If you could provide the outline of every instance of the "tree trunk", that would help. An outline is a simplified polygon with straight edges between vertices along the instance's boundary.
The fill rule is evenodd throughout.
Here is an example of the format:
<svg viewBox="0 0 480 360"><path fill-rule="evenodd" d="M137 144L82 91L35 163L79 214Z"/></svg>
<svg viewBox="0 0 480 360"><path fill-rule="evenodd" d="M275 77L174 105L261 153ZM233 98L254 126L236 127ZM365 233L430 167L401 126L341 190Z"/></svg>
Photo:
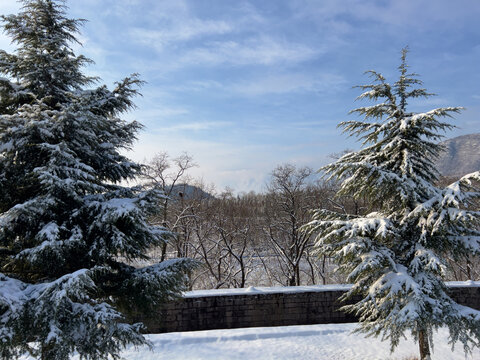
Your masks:
<svg viewBox="0 0 480 360"><path fill-rule="evenodd" d="M425 330L420 330L418 336L419 346L420 356L420 360L430 360L430 352L428 338L426 333Z"/></svg>
<svg viewBox="0 0 480 360"><path fill-rule="evenodd" d="M52 355L54 355L52 351L52 345L46 344L41 344L41 347L40 360L48 360L52 358Z"/></svg>
<svg viewBox="0 0 480 360"><path fill-rule="evenodd" d="M166 258L167 244L165 241L163 244L162 242L161 249L161 259L162 263Z"/></svg>
<svg viewBox="0 0 480 360"><path fill-rule="evenodd" d="M325 277L326 269L326 255L323 255L322 262L322 268L321 272L322 282L324 286L326 283L326 275Z"/></svg>

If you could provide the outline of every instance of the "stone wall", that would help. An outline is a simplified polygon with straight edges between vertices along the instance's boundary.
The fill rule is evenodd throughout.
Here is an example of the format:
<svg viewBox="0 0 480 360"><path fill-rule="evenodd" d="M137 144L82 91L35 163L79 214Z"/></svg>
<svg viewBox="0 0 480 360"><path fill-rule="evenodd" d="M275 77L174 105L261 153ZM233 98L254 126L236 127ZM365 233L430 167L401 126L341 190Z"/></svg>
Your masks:
<svg viewBox="0 0 480 360"><path fill-rule="evenodd" d="M249 327L255 327L333 323L356 322L356 317L337 310L340 306L338 299L346 290L337 289L318 291L318 286L315 291L291 292L269 292L265 293L223 294L211 296L200 296L186 297L164 305L156 311L148 314L137 313L132 315L130 320L136 322L140 321L147 325L147 333L154 333ZM480 310L480 287L462 287L456 286L450 288L451 297L461 304Z"/></svg>

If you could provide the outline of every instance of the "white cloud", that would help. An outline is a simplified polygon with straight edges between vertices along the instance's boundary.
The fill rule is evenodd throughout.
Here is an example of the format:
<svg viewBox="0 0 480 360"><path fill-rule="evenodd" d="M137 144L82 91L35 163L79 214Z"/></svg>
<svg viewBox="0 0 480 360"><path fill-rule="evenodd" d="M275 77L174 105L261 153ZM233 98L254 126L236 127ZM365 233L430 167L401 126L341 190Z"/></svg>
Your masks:
<svg viewBox="0 0 480 360"><path fill-rule="evenodd" d="M371 1L345 0L341 1L333 0L295 0L290 3L296 17L314 19L319 26L327 30L332 27L336 30L355 31L355 27L344 22L345 16L353 19L375 23L385 24L385 32L393 26L421 28L433 22L450 23L455 23L467 17L474 19L480 14L480 3L469 0L441 0L433 1L427 0L393 1Z"/></svg>
<svg viewBox="0 0 480 360"><path fill-rule="evenodd" d="M164 106L152 104L151 102L143 103L142 104L139 109L134 112L136 113L129 116L141 119L142 123L145 119L152 120L156 122L184 115L189 115L190 111L184 107L180 107L165 105Z"/></svg>
<svg viewBox="0 0 480 360"><path fill-rule="evenodd" d="M149 20L142 22L146 24L141 29L137 27L131 30L131 34L137 41L146 43L158 50L163 50L165 46L170 45L176 46L179 43L185 42L203 37L216 36L232 33L240 33L244 31L251 31L253 26L266 23L266 19L260 14L254 6L247 2L243 2L230 5L227 11L222 14L220 18L212 19L197 16L192 9L192 3L184 0L180 0L172 1L168 0L166 1L154 1L150 4L150 11L134 15ZM124 15L126 5L118 6L117 14ZM122 0L128 2L132 0ZM133 0L135 2L141 1L139 0Z"/></svg>
<svg viewBox="0 0 480 360"><path fill-rule="evenodd" d="M238 11L241 16L238 16L235 20L238 26L243 26L251 29L251 27L260 24L268 24L268 19L259 13L258 9L249 2L242 2L238 4Z"/></svg>
<svg viewBox="0 0 480 360"><path fill-rule="evenodd" d="M204 19L199 17L192 13L190 6L187 1L179 0L174 1L159 1L152 3L150 11L146 14L141 14L142 17L146 17L149 21L144 21L145 26L132 28L129 33L135 41L146 44L158 51L163 51L166 47L170 45L175 48L180 44L203 37L222 35L230 33L236 29L232 22L219 19ZM122 6L118 11L124 11L126 7Z"/></svg>
<svg viewBox="0 0 480 360"><path fill-rule="evenodd" d="M265 36L249 39L242 41L217 41L208 43L206 46L194 48L185 54L180 60L183 64L206 65L212 66L224 64L241 65L251 65L255 64L268 65L272 65L278 63L297 63L311 59L317 56L321 52L317 49L313 49L305 45L278 40Z"/></svg>
<svg viewBox="0 0 480 360"><path fill-rule="evenodd" d="M175 132L192 131L202 131L214 129L231 125L231 123L222 121L210 121L205 122L193 122L173 125L171 126L166 126L161 128L161 131Z"/></svg>
<svg viewBox="0 0 480 360"><path fill-rule="evenodd" d="M201 179L208 184L214 184L220 191L227 186L233 187L233 189L239 191L260 190L265 181L265 169L272 167L272 150L269 146L255 145L251 146L227 143L219 141L210 141L195 139L179 135L172 138L171 133L157 132L142 133L139 141L132 152L127 155L136 161L142 162L148 159L146 153L150 159L156 153L167 150L173 156L186 152L192 155L198 167L191 169L189 173L195 178Z"/></svg>
<svg viewBox="0 0 480 360"><path fill-rule="evenodd" d="M150 14L146 14L147 18L154 12L156 19L155 23L148 21L143 28L136 27L130 30L130 35L134 41L144 44L162 54L162 56L175 54L177 60L173 66L179 67L183 65L202 65L213 66L222 64L241 65L259 64L270 65L282 62L297 63L313 58L321 52L318 47L314 49L306 45L270 36L276 20L266 18L260 14L256 7L247 2L237 4L221 17L213 19L200 18L193 13L188 3L184 1L155 4Z"/></svg>
<svg viewBox="0 0 480 360"><path fill-rule="evenodd" d="M159 30L154 30L142 28L135 28L131 30L130 34L137 41L141 43L147 44L159 51L163 51L167 45L191 40L203 36L224 34L232 31L232 26L224 21L202 20L195 18L186 19L172 18L174 21L163 29Z"/></svg>
<svg viewBox="0 0 480 360"><path fill-rule="evenodd" d="M334 74L317 74L317 75L302 73L288 73L286 74L271 75L261 78L257 78L232 86L233 91L243 95L252 96L271 94L279 94L295 92L319 92L334 91L347 82L342 76Z"/></svg>
<svg viewBox="0 0 480 360"><path fill-rule="evenodd" d="M202 179L207 185L214 184L218 192L228 187L232 188L235 192L261 191L265 190L265 186L271 172L275 166L284 163L292 163L298 166L309 166L316 169L330 161L328 157L316 154L320 150L325 151L323 143L312 144L301 153L292 151L292 147L284 144L246 144L217 141L208 141L180 136L171 137L169 133L156 133L142 134L139 141L132 152L127 155L136 161L144 162L157 153L166 150L173 157L185 152L193 156L195 163L199 166L190 170L189 174L195 179Z"/></svg>
<svg viewBox="0 0 480 360"><path fill-rule="evenodd" d="M327 136L330 140L326 142L320 137L318 141L297 143L293 142L273 142L269 140L265 142L253 144L248 137L250 130L235 139L227 135L231 124L219 122L207 122L205 127L227 127L226 129L216 132L210 131L218 136L210 136L211 140L207 140L195 134L192 129L198 128L202 129L202 124L192 123L185 124L182 131L182 126L156 130L148 129L140 134L139 141L129 155L134 160L143 162L158 152L166 151L174 157L183 152L187 152L194 157L194 161L199 166L189 171L193 178L203 179L206 184L214 184L220 192L228 185L236 191L263 191L270 172L276 165L288 162L301 166L310 166L316 170L330 160L321 154L341 151L345 145L338 131L334 134ZM274 136L289 131L293 132L297 131L296 127L292 124L280 128ZM319 129L319 123L304 123L305 126L314 125ZM336 144L341 148L332 147L332 142Z"/></svg>
<svg viewBox="0 0 480 360"><path fill-rule="evenodd" d="M218 81L214 80L196 80L198 81L193 81L187 82L183 84L174 86L172 90L179 91L187 91L200 92L208 90L217 89L219 89L224 90L225 88L223 84Z"/></svg>

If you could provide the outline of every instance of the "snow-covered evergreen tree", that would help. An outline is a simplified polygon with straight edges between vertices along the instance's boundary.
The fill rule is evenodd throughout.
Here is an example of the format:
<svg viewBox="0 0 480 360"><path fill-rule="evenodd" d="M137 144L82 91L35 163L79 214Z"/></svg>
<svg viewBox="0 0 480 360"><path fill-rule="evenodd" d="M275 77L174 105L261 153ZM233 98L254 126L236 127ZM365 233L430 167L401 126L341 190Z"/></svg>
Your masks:
<svg viewBox="0 0 480 360"><path fill-rule="evenodd" d="M480 212L474 208L474 201L480 198L480 171L470 174L444 188L436 185L438 174L433 164L442 148L438 143L444 131L453 127L448 123L440 120L462 110L455 107L439 108L423 113L407 112L407 100L431 96L421 87L421 81L409 73L404 49L402 55L399 79L391 86L381 74L374 71L367 72L373 77L373 84L359 86L364 91L358 99L369 99L380 102L372 106L361 107L351 111L364 117L363 121L347 121L340 124L344 131L363 140L361 150L346 154L337 161L322 168L330 178L341 180L340 195L352 195L357 198L367 198L372 205L371 211L362 217L317 209L305 230L316 233L316 245L318 252L335 258L353 286L344 299L360 293L364 299L352 305L344 306L344 310L357 314L360 320L358 331L390 340L392 351L405 332L410 332L419 343L421 359L429 359L433 333L439 326L449 327L452 345L459 340L467 351L480 343L480 312L458 304L450 298L443 280L446 273L446 253L458 258L466 255L480 253Z"/></svg>
<svg viewBox="0 0 480 360"><path fill-rule="evenodd" d="M130 148L141 125L136 122L127 122L118 117L134 106L132 99L141 83L135 74L118 83L113 91L104 86L92 87L97 79L84 76L81 68L91 60L74 54L71 45L83 20L67 19L63 0L23 0L23 7L19 15L2 16L4 30L19 47L12 55L0 50L0 124L0 358L13 359L24 353L43 359L67 359L75 350L85 359L118 358L119 351L127 344L141 345L147 342L140 332L141 324L130 325L126 323L120 310L132 304L150 306L175 296L183 288L185 271L194 264L188 259L171 260L140 269L122 263L119 259L146 259L145 251L150 247L162 244L169 235L165 230L148 224L145 218L158 206L160 193L122 186L120 182L136 177L142 167L120 154L120 150Z"/></svg>

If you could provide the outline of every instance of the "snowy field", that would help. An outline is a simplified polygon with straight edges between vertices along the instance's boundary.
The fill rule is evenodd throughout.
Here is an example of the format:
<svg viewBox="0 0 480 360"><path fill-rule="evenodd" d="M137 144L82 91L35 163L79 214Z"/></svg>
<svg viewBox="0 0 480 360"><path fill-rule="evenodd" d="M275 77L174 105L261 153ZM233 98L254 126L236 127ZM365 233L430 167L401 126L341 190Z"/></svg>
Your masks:
<svg viewBox="0 0 480 360"><path fill-rule="evenodd" d="M178 359L199 360L270 359L289 360L293 359L312 360L405 360L418 353L418 346L410 340L403 341L394 353L390 354L388 344L373 338L365 338L359 335L349 334L356 324L325 324L279 327L218 330L161 334L154 334L147 336L153 344L153 352L146 347L137 349L129 348L121 354L125 360L174 360ZM443 329L434 336L435 349L431 360L464 360L465 356L459 343L453 353L447 342L447 331ZM468 359L480 359L480 350L476 350Z"/></svg>

